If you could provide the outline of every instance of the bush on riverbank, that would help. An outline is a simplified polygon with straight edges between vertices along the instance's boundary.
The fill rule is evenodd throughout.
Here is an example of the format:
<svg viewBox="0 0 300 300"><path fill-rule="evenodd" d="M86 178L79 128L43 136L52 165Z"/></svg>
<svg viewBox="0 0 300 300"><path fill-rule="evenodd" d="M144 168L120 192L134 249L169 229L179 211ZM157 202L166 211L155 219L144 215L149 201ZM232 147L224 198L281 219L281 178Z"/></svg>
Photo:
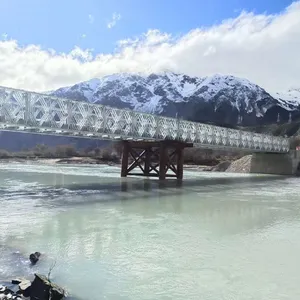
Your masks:
<svg viewBox="0 0 300 300"><path fill-rule="evenodd" d="M32 149L25 149L21 151L17 152L10 152L6 150L0 149L0 159L11 159L15 158L20 159L34 159L39 158L46 159L61 158L82 157L86 157L98 159L107 162L111 162L118 163L121 157L117 150L115 150L113 146L108 148L103 148L87 149L79 150L75 149L73 145L59 145L55 147L50 147L46 145L37 145Z"/></svg>
<svg viewBox="0 0 300 300"><path fill-rule="evenodd" d="M25 158L23 159L30 158L65 158L74 156L78 156L78 153L72 145L60 145L54 148L51 148L45 145L37 145L32 149L27 149L17 152L9 152L6 150L0 149L0 157L1 159L12 158Z"/></svg>
<svg viewBox="0 0 300 300"><path fill-rule="evenodd" d="M32 149L25 149L19 152L10 152L0 149L0 159L10 159L14 158L23 159L30 159L41 158L45 159L58 158L85 157L92 158L106 162L119 163L122 155L122 144L119 142L112 142L108 147L98 148L89 148L78 150L72 145L61 145L54 147L50 147L46 145L37 145ZM184 163L186 164L201 165L214 166L223 161L232 161L242 157L241 153L237 152L205 149L197 148L187 148L184 152Z"/></svg>

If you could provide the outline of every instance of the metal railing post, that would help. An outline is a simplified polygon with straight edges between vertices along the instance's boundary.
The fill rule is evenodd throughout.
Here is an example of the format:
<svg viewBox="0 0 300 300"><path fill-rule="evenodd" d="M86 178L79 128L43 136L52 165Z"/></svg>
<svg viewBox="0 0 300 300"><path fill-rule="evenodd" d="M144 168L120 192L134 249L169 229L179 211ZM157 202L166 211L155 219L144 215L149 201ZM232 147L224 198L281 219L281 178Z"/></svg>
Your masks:
<svg viewBox="0 0 300 300"><path fill-rule="evenodd" d="M30 121L30 103L29 96L27 92L26 91L24 95L25 99L25 104L24 119L24 123L27 125L29 125Z"/></svg>

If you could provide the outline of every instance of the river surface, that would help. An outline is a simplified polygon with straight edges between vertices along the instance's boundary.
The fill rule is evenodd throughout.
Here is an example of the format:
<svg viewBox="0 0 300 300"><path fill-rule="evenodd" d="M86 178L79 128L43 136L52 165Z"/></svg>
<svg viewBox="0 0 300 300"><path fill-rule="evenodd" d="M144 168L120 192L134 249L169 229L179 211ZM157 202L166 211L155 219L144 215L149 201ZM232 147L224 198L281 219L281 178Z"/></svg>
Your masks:
<svg viewBox="0 0 300 300"><path fill-rule="evenodd" d="M295 300L300 298L300 179L259 175L248 175L186 171L182 186L172 179L163 184L155 180L136 178L120 179L118 167L94 166L69 166L1 163L0 171L0 281L16 275L30 276L35 272L47 274L50 267L55 264L51 274L52 280L67 288L69 292L81 299L89 300L114 299L134 300L157 299L252 300ZM28 255L36 250L43 253L41 261L34 267L28 267Z"/></svg>

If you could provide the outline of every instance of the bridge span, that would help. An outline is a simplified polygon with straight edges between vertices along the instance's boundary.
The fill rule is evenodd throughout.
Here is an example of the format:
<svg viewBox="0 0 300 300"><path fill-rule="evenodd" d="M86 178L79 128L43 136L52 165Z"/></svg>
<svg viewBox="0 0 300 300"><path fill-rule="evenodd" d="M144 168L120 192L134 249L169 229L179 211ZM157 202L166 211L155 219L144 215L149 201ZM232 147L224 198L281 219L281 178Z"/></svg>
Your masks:
<svg viewBox="0 0 300 300"><path fill-rule="evenodd" d="M168 171L172 172L171 176L181 179L183 172L183 148L188 147L194 147L241 150L253 152L285 154L290 151L290 141L286 138L238 130L155 115L138 112L125 109L119 109L107 106L57 97L45 94L4 87L0 87L0 130L52 135L60 135L93 139L112 140L121 140L124 145L121 176L134 175L156 176L162 179L168 176ZM131 173L136 168L140 169L142 173ZM130 155L132 163L128 167Z"/></svg>

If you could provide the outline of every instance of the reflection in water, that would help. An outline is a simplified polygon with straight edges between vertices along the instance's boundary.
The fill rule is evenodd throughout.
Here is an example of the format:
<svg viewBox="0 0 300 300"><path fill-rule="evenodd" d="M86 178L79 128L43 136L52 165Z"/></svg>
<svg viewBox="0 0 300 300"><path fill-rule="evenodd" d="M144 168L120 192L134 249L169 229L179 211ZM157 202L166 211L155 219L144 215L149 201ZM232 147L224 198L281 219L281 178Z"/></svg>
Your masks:
<svg viewBox="0 0 300 300"><path fill-rule="evenodd" d="M84 299L276 299L296 299L300 296L298 286L300 278L298 268L299 239L300 229L297 179L272 176L253 176L187 172L187 179L182 182L175 180L160 181L141 178L119 178L118 168L102 168L65 166L57 168L44 166L27 166L26 172L16 166L8 166L0 172L0 189L2 213L8 218L0 218L1 229L0 236L3 245L19 249L24 253L38 250L46 255L35 271L24 268L24 272L47 272L52 260L57 260L57 266L53 273L53 279L69 288ZM6 256L5 260L0 260L0 275L4 261L13 269L13 261Z"/></svg>

